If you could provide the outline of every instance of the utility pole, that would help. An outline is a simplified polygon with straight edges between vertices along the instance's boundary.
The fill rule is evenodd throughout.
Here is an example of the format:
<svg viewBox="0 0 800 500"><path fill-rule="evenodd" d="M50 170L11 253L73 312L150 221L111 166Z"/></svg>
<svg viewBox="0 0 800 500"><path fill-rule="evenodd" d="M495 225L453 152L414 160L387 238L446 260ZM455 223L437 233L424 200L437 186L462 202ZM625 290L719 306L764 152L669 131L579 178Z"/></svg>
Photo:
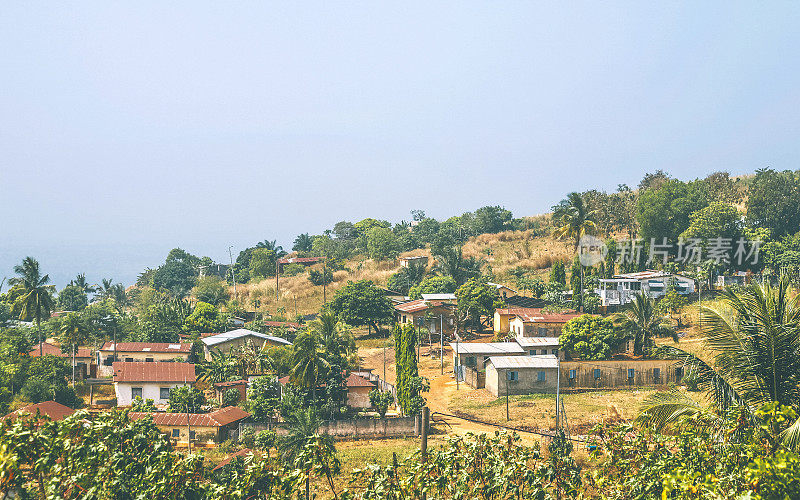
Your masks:
<svg viewBox="0 0 800 500"><path fill-rule="evenodd" d="M444 315L440 314L440 355L441 373L443 376L444 362L443 357L444 353L443 346L443 316Z"/></svg>
<svg viewBox="0 0 800 500"><path fill-rule="evenodd" d="M557 379L556 402L556 435L559 436L560 422L560 416L561 418L560 410L561 406L560 395L560 357L557 356Z"/></svg>
<svg viewBox="0 0 800 500"><path fill-rule="evenodd" d="M234 295L236 295L236 288L235 273L233 263L232 254L232 250L233 246L229 246L230 268L230 270L232 278L234 290Z"/></svg>
<svg viewBox="0 0 800 500"><path fill-rule="evenodd" d="M279 303L279 267L278 258L276 258L276 314Z"/></svg>
<svg viewBox="0 0 800 500"><path fill-rule="evenodd" d="M427 406L423 406L421 414L421 459L424 464L427 459L427 451L428 431L430 416L430 410Z"/></svg>
<svg viewBox="0 0 800 500"><path fill-rule="evenodd" d="M507 421L511 420L510 419L509 406L509 393L510 377L510 373L508 370L506 373L506 405Z"/></svg>
<svg viewBox="0 0 800 500"><path fill-rule="evenodd" d="M457 333L455 333L456 341L456 350L454 358L454 365L455 375L457 386L457 390L459 390L459 356L460 358L459 349L459 337Z"/></svg>
<svg viewBox="0 0 800 500"><path fill-rule="evenodd" d="M326 280L327 262L327 253L326 251L326 255L323 256L323 273L322 277L323 285L323 305L327 303L326 296L326 286L327 278Z"/></svg>

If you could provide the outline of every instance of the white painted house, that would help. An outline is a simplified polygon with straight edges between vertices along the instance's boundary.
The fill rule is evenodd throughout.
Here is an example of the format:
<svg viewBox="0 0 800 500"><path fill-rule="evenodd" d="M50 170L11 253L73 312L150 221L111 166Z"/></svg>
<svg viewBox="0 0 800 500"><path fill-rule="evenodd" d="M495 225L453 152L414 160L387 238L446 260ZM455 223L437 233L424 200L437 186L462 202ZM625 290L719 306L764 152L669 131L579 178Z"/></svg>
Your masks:
<svg viewBox="0 0 800 500"><path fill-rule="evenodd" d="M662 271L645 271L641 272L615 275L612 279L600 279L600 287L596 290L601 300L601 307L616 307L625 305L631 302L636 294L643 293L651 298L659 298L665 295L669 285L674 284L677 294L687 295L695 292L695 280L680 275L667 273Z"/></svg>
<svg viewBox="0 0 800 500"><path fill-rule="evenodd" d="M118 406L130 406L137 396L144 400L152 399L156 405L164 405L168 403L170 391L176 387L194 384L196 380L195 365L190 363L120 362L113 362L114 375L113 379Z"/></svg>

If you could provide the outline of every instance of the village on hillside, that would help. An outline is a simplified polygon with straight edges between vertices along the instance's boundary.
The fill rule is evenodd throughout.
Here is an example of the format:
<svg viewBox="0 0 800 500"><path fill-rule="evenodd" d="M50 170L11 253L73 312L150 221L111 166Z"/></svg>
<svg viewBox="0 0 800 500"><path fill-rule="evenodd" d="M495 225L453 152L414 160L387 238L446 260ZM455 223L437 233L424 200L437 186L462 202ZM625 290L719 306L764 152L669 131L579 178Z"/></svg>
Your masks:
<svg viewBox="0 0 800 500"><path fill-rule="evenodd" d="M290 254L269 240L242 251L232 267L174 249L160 267L144 270L136 284L88 283L83 273L56 293L35 258L25 258L1 296L4 381L2 432L19 432L24 424L44 429L45 422L92 421L127 426L145 422L153 428L148 446L166 442L175 453L201 454L211 477L229 477L255 457L300 457L316 438L326 442L324 464L340 463L332 453L370 453L380 461L460 437L503 430L517 432L522 443L544 449L562 441L572 443L571 467L592 467L596 430L636 421L670 425L685 415L714 408L715 366L722 354L712 331L736 301L780 291L796 281L798 264L786 265L797 235L769 242L744 238L754 231L734 206L712 201L712 189L737 201L748 188L751 200L763 176L782 175L763 171L744 181L719 175L684 184L661 173L645 178L636 192L570 194L546 216L517 219L500 207L489 207L440 223L415 211L413 222L390 227L383 221L342 222L323 236L299 235ZM624 238L632 223L643 236L650 221L642 205L674 183L707 192L709 203L690 212L675 246ZM355 458L340 478L318 476L313 488L334 495L361 461ZM632 196L637 216L611 219L611 207ZM449 229L472 224L471 235L457 236ZM719 220L728 220L723 237L719 236Z"/></svg>

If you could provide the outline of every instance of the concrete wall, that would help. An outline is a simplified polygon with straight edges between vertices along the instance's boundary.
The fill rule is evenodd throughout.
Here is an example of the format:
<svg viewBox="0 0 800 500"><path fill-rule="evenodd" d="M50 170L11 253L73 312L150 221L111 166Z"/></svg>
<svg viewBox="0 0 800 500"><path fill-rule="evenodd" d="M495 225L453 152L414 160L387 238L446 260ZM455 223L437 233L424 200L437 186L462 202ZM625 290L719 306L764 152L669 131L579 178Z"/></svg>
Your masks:
<svg viewBox="0 0 800 500"><path fill-rule="evenodd" d="M212 446L219 443L219 436L217 427L205 427L191 426L191 430L194 434L192 441L192 445ZM188 443L189 430L185 424L181 426L157 426L160 431L168 436L178 447L187 447ZM174 439L173 435L173 429L179 429L179 437Z"/></svg>
<svg viewBox="0 0 800 500"><path fill-rule="evenodd" d="M318 431L321 434L325 434L340 439L361 439L395 437L410 437L419 435L419 427L418 416L412 417L403 417L376 419L353 419L323 422ZM242 423L242 427L252 427L257 431L269 428L266 424L252 423ZM282 423L272 427L278 435L285 435L289 433Z"/></svg>
<svg viewBox="0 0 800 500"><path fill-rule="evenodd" d="M486 377L485 386L488 391L496 397L505 396L507 384L508 386L508 393L512 395L555 392L557 384L557 368L520 368L508 369L504 368L498 369L490 362L486 367ZM508 382L506 372L515 370L518 374L518 380ZM545 372L545 381L541 382L538 379L538 374L541 370Z"/></svg>
<svg viewBox="0 0 800 500"><path fill-rule="evenodd" d="M463 381L470 387L476 389L484 388L486 380L486 375L485 371L479 371L465 366L463 370Z"/></svg>
<svg viewBox="0 0 800 500"><path fill-rule="evenodd" d="M348 388L347 397L347 403L350 407L357 408L369 408L371 405L369 398L370 387L354 387Z"/></svg>
<svg viewBox="0 0 800 500"><path fill-rule="evenodd" d="M153 383L129 382L114 382L117 401L117 406L130 406L132 403L132 388L137 387L142 387L142 400L152 399L156 405L163 405L168 403L168 399L160 399L160 389L168 387L171 389L179 386L183 386L183 383L161 383L157 384Z"/></svg>
<svg viewBox="0 0 800 500"><path fill-rule="evenodd" d="M509 328L513 333L522 335L525 337L557 337L561 335L564 323L524 322L518 317L517 317L509 321ZM542 333L538 330L541 328L545 329L546 331Z"/></svg>
<svg viewBox="0 0 800 500"><path fill-rule="evenodd" d="M680 374L676 373L675 360L651 359L653 360L618 360L596 361L565 361L561 363L562 388L615 388L620 387L665 385L679 382ZM634 376L631 380L627 374L629 369L634 369ZM660 376L656 380L654 368L660 369ZM575 378L570 377L570 370L575 370ZM599 370L600 377L596 378L595 369Z"/></svg>

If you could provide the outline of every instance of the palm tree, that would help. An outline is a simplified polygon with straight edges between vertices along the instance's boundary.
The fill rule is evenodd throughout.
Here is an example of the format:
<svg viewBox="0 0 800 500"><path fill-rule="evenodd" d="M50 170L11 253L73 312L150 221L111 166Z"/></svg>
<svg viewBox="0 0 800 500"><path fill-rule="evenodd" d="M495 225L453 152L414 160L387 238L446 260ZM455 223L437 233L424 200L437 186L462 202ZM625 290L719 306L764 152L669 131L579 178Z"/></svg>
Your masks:
<svg viewBox="0 0 800 500"><path fill-rule="evenodd" d="M199 376L199 380L213 384L227 381L237 373L237 366L235 358L224 352L218 349L215 349L210 352L211 359L198 365Z"/></svg>
<svg viewBox="0 0 800 500"><path fill-rule="evenodd" d="M589 209L582 196L576 192L572 192L567 195L567 198L554 208L553 217L554 223L556 227L553 231L553 237L560 239L573 239L577 250L581 238L585 235L591 235L597 233L597 226L595 222L597 211ZM583 310L583 291L584 273L583 266L581 266L581 288L580 292L581 298L581 302L580 309Z"/></svg>
<svg viewBox="0 0 800 500"><path fill-rule="evenodd" d="M325 311L318 316L315 320L310 323L309 329L318 335L321 340L324 352L324 357L329 363L338 365L344 368L348 365L356 351L355 339L345 323L341 322L338 317L329 311Z"/></svg>
<svg viewBox="0 0 800 500"><path fill-rule="evenodd" d="M323 345L321 341L321 337L313 330L307 329L298 336L295 340L292 356L293 367L290 374L293 383L312 390L312 399L316 405L316 390L320 374L320 371L324 371L330 366L327 360L322 356L323 352Z"/></svg>
<svg viewBox="0 0 800 500"><path fill-rule="evenodd" d="M48 316L55 306L52 296L54 285L49 284L50 280L49 275L41 275L39 263L31 257L25 257L20 265L15 266L13 271L20 276L11 278L8 282L13 286L20 286L23 293L14 301L14 309L20 320L27 320L34 319L36 323L40 348L40 356L43 355L43 341L41 331L41 320L43 316Z"/></svg>
<svg viewBox="0 0 800 500"><path fill-rule="evenodd" d="M105 279L105 278L101 280L101 284L97 287L99 297L103 300L114 296L114 288L113 279Z"/></svg>
<svg viewBox="0 0 800 500"><path fill-rule="evenodd" d="M128 296L125 288L122 283L115 283L111 288L111 296L114 300L117 311L121 314L124 309L130 305L130 300Z"/></svg>
<svg viewBox="0 0 800 500"><path fill-rule="evenodd" d="M279 449L280 449L285 462L294 462L301 454L308 444L321 440L330 440L330 436L319 436L318 431L321 421L313 407L303 409L298 409L287 418L288 434L280 439ZM310 481L308 475L306 478L306 498L309 499ZM328 445L332 448L333 444L329 441Z"/></svg>
<svg viewBox="0 0 800 500"><path fill-rule="evenodd" d="M313 240L308 233L302 233L295 239L293 245L292 250L299 252L311 251L313 244Z"/></svg>
<svg viewBox="0 0 800 500"><path fill-rule="evenodd" d="M436 262L435 269L439 274L452 277L458 286L462 285L471 278L479 276L484 263L484 259L477 259L473 257L467 258L463 257L462 247L457 246L443 248L440 253L435 256Z"/></svg>
<svg viewBox="0 0 800 500"><path fill-rule="evenodd" d="M77 275L75 279L71 281L71 284L81 289L87 295L96 291L96 288L88 283L85 276L85 272Z"/></svg>
<svg viewBox="0 0 800 500"><path fill-rule="evenodd" d="M405 276L409 283L409 286L413 286L421 282L425 276L427 271L425 263L420 262L411 262L407 267L403 268Z"/></svg>
<svg viewBox="0 0 800 500"><path fill-rule="evenodd" d="M59 328L60 338L61 343L70 347L72 362L72 385L74 388L75 378L75 356L78 345L86 340L90 333L88 326L82 320L79 314L75 313L70 313L63 319Z"/></svg>
<svg viewBox="0 0 800 500"><path fill-rule="evenodd" d="M725 290L718 306L701 306L702 314L701 326L708 349L714 353L714 367L676 347L664 346L664 353L682 360L688 372L697 377L702 387L719 410L723 411L733 406L739 407L752 421L755 410L765 403L774 402L800 409L800 304L800 295L795 294L786 275L782 275L776 288L768 282L760 285L751 285L740 291ZM674 397L662 397L644 410L637 420L648 425L663 426L677 421L681 416L702 414L705 410L695 403ZM800 443L800 418L782 436L785 442L794 448Z"/></svg>
<svg viewBox="0 0 800 500"><path fill-rule="evenodd" d="M256 248L263 248L271 250L275 253L276 257L280 258L286 255L286 253L280 245L277 245L276 240L268 241L270 240L264 240L256 244Z"/></svg>
<svg viewBox="0 0 800 500"><path fill-rule="evenodd" d="M612 319L616 326L627 332L634 341L634 355L643 355L645 347L652 347L654 337L672 336L677 342L677 334L672 327L669 318L657 310L655 300L641 292L633 296L633 301L626 305L623 311L614 315Z"/></svg>

